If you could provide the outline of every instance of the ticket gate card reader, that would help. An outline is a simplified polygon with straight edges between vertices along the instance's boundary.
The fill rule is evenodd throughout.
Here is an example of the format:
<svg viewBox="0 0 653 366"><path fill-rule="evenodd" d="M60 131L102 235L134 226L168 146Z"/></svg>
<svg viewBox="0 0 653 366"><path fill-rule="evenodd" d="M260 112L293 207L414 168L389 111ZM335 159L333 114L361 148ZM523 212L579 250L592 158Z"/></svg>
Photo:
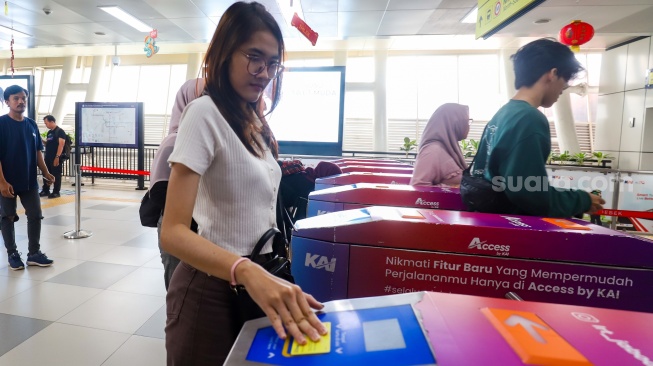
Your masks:
<svg viewBox="0 0 653 366"><path fill-rule="evenodd" d="M353 172L341 174L316 179L315 191L335 186L347 185L359 183L397 184L409 185L412 174L380 173L366 172Z"/></svg>
<svg viewBox="0 0 653 366"><path fill-rule="evenodd" d="M463 203L458 188L430 186L390 185L363 183L341 186L324 189L310 193L307 211L307 218L327 213L376 205L403 207L428 208L450 210L466 211L466 207Z"/></svg>
<svg viewBox="0 0 653 366"><path fill-rule="evenodd" d="M298 285L321 301L420 291L434 291L503 298L508 292L515 292L525 300L639 311L653 312L653 242L582 221L523 216L513 216L454 211L372 206L362 209L341 211L297 221L292 240L293 274Z"/></svg>
<svg viewBox="0 0 653 366"><path fill-rule="evenodd" d="M369 162L382 163L401 163L401 162L397 160L387 159L378 159L359 157L350 157L346 158L342 158L330 161L333 163L337 163L336 164L340 163L357 162L361 162L365 163Z"/></svg>
<svg viewBox="0 0 653 366"><path fill-rule="evenodd" d="M363 161L348 161L344 162L340 162L334 163L342 168L348 166L368 166L389 167L394 167L413 168L413 165L407 163L395 162L385 162Z"/></svg>
<svg viewBox="0 0 653 366"><path fill-rule="evenodd" d="M310 342L306 347L300 347L293 341L280 339L266 318L258 319L245 324L227 360L224 365L259 365L263 364L284 365L332 365L355 366L367 364L376 365L436 365L436 361L420 320L413 307L423 295L416 293L402 296L388 296L384 298L364 299L338 301L325 304L325 309L318 314L318 318L330 328L330 333L318 342Z"/></svg>
<svg viewBox="0 0 653 366"><path fill-rule="evenodd" d="M355 172L364 172L385 173L408 174L413 174L413 167L389 167L375 166L353 165L348 166L340 167L342 173Z"/></svg>
<svg viewBox="0 0 653 366"><path fill-rule="evenodd" d="M415 292L406 294L331 301L317 316L331 328L329 335L302 348L292 342L279 340L266 317L245 323L224 365L300 365L304 366L335 365L434 365L444 366L483 365L521 366L526 364L611 366L618 365L651 365L653 361L653 314L575 306L432 292Z"/></svg>

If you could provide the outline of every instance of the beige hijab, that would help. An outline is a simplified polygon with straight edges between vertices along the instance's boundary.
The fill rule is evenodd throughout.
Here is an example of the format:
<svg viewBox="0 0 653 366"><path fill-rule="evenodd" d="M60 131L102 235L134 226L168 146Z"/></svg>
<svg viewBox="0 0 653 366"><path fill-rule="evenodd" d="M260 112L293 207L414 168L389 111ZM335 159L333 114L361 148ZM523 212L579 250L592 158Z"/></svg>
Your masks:
<svg viewBox="0 0 653 366"><path fill-rule="evenodd" d="M447 103L437 108L429 120L423 132L418 152L428 145L436 142L440 143L447 153L456 163L462 169L466 169L467 166L458 142L466 137L469 129L469 106L452 103Z"/></svg>
<svg viewBox="0 0 653 366"><path fill-rule="evenodd" d="M162 141L154 157L150 172L150 187L156 183L162 181L168 181L171 171L170 167L168 163L168 159L173 150L180 123L182 113L187 104L202 95L204 88L204 79L200 78L186 81L180 88L176 95L175 102L172 110L169 128L169 133Z"/></svg>

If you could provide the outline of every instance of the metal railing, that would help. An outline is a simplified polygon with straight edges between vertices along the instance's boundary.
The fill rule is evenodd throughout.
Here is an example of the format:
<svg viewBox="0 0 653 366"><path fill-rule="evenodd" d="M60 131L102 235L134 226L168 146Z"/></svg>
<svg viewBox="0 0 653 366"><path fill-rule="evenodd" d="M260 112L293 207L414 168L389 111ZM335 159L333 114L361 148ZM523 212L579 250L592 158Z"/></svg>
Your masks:
<svg viewBox="0 0 653 366"><path fill-rule="evenodd" d="M125 170L138 170L138 149L130 148L88 147L82 147L80 153L81 158L79 164L85 166ZM140 176L133 174L111 174L82 171L82 177L117 179L126 179L131 180L138 179ZM144 170L149 172L158 145L146 144L144 148ZM75 172L76 156L75 151L76 147L73 147L72 157L63 164L62 176L69 177L75 177ZM143 179L149 181L149 176L145 175Z"/></svg>

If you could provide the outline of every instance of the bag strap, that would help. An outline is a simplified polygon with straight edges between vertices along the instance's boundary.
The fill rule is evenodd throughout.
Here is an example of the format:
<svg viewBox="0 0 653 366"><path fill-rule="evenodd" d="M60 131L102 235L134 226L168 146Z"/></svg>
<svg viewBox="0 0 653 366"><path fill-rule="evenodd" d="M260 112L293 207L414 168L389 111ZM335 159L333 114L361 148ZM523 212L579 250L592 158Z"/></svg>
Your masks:
<svg viewBox="0 0 653 366"><path fill-rule="evenodd" d="M471 168L473 165L478 154L478 150L477 152L474 156L471 163L468 166L463 172L463 174L464 176L466 172L467 174L465 175L471 175ZM485 126L481 136L481 138L479 141L479 146L481 142L482 141L489 124L489 121Z"/></svg>
<svg viewBox="0 0 653 366"><path fill-rule="evenodd" d="M265 232L256 244L250 256L251 259L253 259L259 255L264 245L272 238L276 235L281 234L281 232L276 228L270 228Z"/></svg>
<svg viewBox="0 0 653 366"><path fill-rule="evenodd" d="M286 257L288 256L289 246L294 225L290 216L286 208L284 207L281 189L279 189L277 199L276 215L277 227L282 234L278 237L283 240L277 240L277 237L273 242L273 250L275 254Z"/></svg>

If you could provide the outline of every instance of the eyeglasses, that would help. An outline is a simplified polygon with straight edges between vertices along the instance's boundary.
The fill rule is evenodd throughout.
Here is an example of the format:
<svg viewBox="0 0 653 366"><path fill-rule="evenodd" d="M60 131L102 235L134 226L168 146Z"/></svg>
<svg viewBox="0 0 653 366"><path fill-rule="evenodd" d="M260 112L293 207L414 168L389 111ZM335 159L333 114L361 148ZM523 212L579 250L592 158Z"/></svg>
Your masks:
<svg viewBox="0 0 653 366"><path fill-rule="evenodd" d="M563 89L562 89L563 91L569 88L570 87L569 82L569 81L564 79L560 77L559 78L559 79L563 79L564 83Z"/></svg>
<svg viewBox="0 0 653 366"><path fill-rule="evenodd" d="M470 117L468 122L470 126L471 126L474 120L471 118Z"/></svg>
<svg viewBox="0 0 653 366"><path fill-rule="evenodd" d="M268 63L261 57L254 55L248 54L242 51L241 52L248 60L247 70L251 75L256 76L260 74L263 70L267 68L268 79L274 79L278 77L283 71L286 68L277 61L271 61Z"/></svg>

